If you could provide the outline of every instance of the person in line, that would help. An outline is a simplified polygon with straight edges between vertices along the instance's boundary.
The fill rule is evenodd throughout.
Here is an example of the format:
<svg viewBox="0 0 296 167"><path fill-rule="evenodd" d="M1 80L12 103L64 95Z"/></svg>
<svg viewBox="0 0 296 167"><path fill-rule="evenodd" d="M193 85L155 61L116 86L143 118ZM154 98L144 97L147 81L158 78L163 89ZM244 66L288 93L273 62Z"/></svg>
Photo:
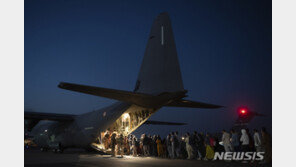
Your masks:
<svg viewBox="0 0 296 167"><path fill-rule="evenodd" d="M241 132L242 134L240 140L242 143L242 150L243 152L247 152L250 151L249 145L250 141L249 136L247 133L246 129L242 129ZM249 163L246 161L242 161L242 163Z"/></svg>
<svg viewBox="0 0 296 167"><path fill-rule="evenodd" d="M185 138L186 147L187 155L188 155L187 159L193 159L194 155L193 157L193 151L192 147L190 143L190 135L187 131Z"/></svg>
<svg viewBox="0 0 296 167"><path fill-rule="evenodd" d="M144 156L149 156L149 140L147 136L146 135L145 133L143 136L143 152Z"/></svg>
<svg viewBox="0 0 296 167"><path fill-rule="evenodd" d="M246 128L246 131L249 138L249 151L254 152L255 152L254 143L253 137L252 137L248 128Z"/></svg>
<svg viewBox="0 0 296 167"><path fill-rule="evenodd" d="M167 158L168 156L167 148L166 145L167 147L166 140L164 137L162 140L162 146L163 154L163 158Z"/></svg>
<svg viewBox="0 0 296 167"><path fill-rule="evenodd" d="M175 153L177 158L180 158L180 139L178 135L178 131L177 131L173 134L175 134L174 137L174 147Z"/></svg>
<svg viewBox="0 0 296 167"><path fill-rule="evenodd" d="M271 142L271 138L269 134L267 132L265 127L264 126L261 130L262 138L262 145L265 153L264 155L264 159L263 163L271 163L272 159L272 155Z"/></svg>
<svg viewBox="0 0 296 167"><path fill-rule="evenodd" d="M163 157L163 151L162 142L160 137L158 134L156 142L157 146L157 149L158 157Z"/></svg>
<svg viewBox="0 0 296 167"><path fill-rule="evenodd" d="M236 152L240 151L239 150L239 140L238 135L234 129L232 129L231 132L232 136L231 134L231 142L232 150Z"/></svg>
<svg viewBox="0 0 296 167"><path fill-rule="evenodd" d="M153 154L151 154L155 157L157 157L158 156L157 151L157 144L156 143L157 137L155 134L152 139L153 149Z"/></svg>
<svg viewBox="0 0 296 167"><path fill-rule="evenodd" d="M196 159L201 160L202 156L198 146L199 142L199 139L197 131L194 131L193 135L192 139L193 137L193 148Z"/></svg>
<svg viewBox="0 0 296 167"><path fill-rule="evenodd" d="M214 157L214 151L212 146L211 145L211 140L213 141L213 137L212 139L209 133L207 133L206 136L205 141L206 153L205 160L212 160ZM213 145L215 143L212 143L212 144Z"/></svg>
<svg viewBox="0 0 296 167"><path fill-rule="evenodd" d="M108 131L107 131L103 139L105 149L108 149L109 147L109 141L110 135Z"/></svg>
<svg viewBox="0 0 296 167"><path fill-rule="evenodd" d="M214 137L214 139L216 142L215 141L214 151L220 153L224 152L224 147L223 146L219 144L219 139L217 133Z"/></svg>
<svg viewBox="0 0 296 167"><path fill-rule="evenodd" d="M133 153L133 136L131 133L129 136L128 134L128 139L130 150L129 151L131 156Z"/></svg>
<svg viewBox="0 0 296 167"><path fill-rule="evenodd" d="M261 141L260 136L257 129L252 130L254 131L254 135L253 136L254 140L254 144L256 151L256 152L260 152L261 150Z"/></svg>
<svg viewBox="0 0 296 167"><path fill-rule="evenodd" d="M129 155L130 153L130 149L129 140L127 136L125 136L124 139L124 150L126 155Z"/></svg>
<svg viewBox="0 0 296 167"><path fill-rule="evenodd" d="M143 146L144 148L143 144L144 140L144 135L146 134L142 134L140 138L138 150L139 155L143 155L143 151L144 149Z"/></svg>
<svg viewBox="0 0 296 167"><path fill-rule="evenodd" d="M132 147L133 151L133 155L134 157L137 156L137 148L138 150L137 145L137 138L134 136L133 135L132 141L132 145L133 149Z"/></svg>
<svg viewBox="0 0 296 167"><path fill-rule="evenodd" d="M143 138L144 134L142 134L140 139L141 140L137 142L137 151L138 155L141 155L142 157L143 153L143 140L144 136Z"/></svg>
<svg viewBox="0 0 296 167"><path fill-rule="evenodd" d="M222 140L225 152L230 152L231 150L230 138L230 134L225 131L227 130L222 130L223 135L222 136Z"/></svg>
<svg viewBox="0 0 296 167"><path fill-rule="evenodd" d="M172 134L170 139L172 146L171 144L172 149L172 153L171 156L172 154L172 158L173 160L176 156L175 151L176 148L174 147L176 147L175 138L174 132L170 133Z"/></svg>
<svg viewBox="0 0 296 167"><path fill-rule="evenodd" d="M179 145L180 151L179 149L180 153L179 151L179 157L177 158L186 159L188 156L186 148L185 138L186 136L182 137L181 137L180 143Z"/></svg>
<svg viewBox="0 0 296 167"><path fill-rule="evenodd" d="M242 129L241 132L242 134L240 140L242 143L242 151L244 152L248 152L249 150L249 137L245 129Z"/></svg>
<svg viewBox="0 0 296 167"><path fill-rule="evenodd" d="M116 140L116 135L114 132L111 137L111 147L112 157L115 157L115 148L117 143Z"/></svg>
<svg viewBox="0 0 296 167"><path fill-rule="evenodd" d="M117 140L117 148L119 153L121 157L123 157L124 147L124 139L122 134L120 134Z"/></svg>
<svg viewBox="0 0 296 167"><path fill-rule="evenodd" d="M152 136L150 134L147 136L148 140L148 151L149 155L153 155L153 145Z"/></svg>
<svg viewBox="0 0 296 167"><path fill-rule="evenodd" d="M170 138L171 140L171 134L168 134L167 138L166 139L166 145L169 159L170 158L172 158L172 144Z"/></svg>
<svg viewBox="0 0 296 167"><path fill-rule="evenodd" d="M198 159L199 160L203 160L205 157L206 152L205 143L204 136L202 132L201 131L198 135L199 140L198 141L198 149L201 155L200 156Z"/></svg>
<svg viewBox="0 0 296 167"><path fill-rule="evenodd" d="M213 136L209 134L210 145L213 149L214 147L216 143L216 142Z"/></svg>

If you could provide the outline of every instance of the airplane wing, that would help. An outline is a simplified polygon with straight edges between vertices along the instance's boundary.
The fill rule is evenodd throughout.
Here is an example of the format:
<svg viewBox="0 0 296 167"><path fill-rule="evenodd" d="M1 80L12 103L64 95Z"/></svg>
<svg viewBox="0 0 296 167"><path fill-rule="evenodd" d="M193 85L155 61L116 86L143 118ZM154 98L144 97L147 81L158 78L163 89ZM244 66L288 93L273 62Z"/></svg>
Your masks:
<svg viewBox="0 0 296 167"><path fill-rule="evenodd" d="M197 108L202 108L211 109L224 107L222 106L211 104L204 103L202 102L198 102L187 100L182 99L180 100L174 101L166 105L166 106L175 107L182 107Z"/></svg>
<svg viewBox="0 0 296 167"><path fill-rule="evenodd" d="M61 82L58 86L60 88L73 91L98 96L112 99L126 102L134 104L145 107L153 107L157 108L162 106L172 99L178 99L184 97L184 95L185 91L167 93L163 93L159 95L153 95L147 94L128 91L118 90L106 88L90 86L83 85L70 83Z"/></svg>
<svg viewBox="0 0 296 167"><path fill-rule="evenodd" d="M44 120L49 120L53 121L66 122L73 121L76 115L66 114L48 113L35 112L25 111L24 114L24 119L28 121L25 122L26 125L25 125L28 130L29 131L33 130L32 129L39 121Z"/></svg>
<svg viewBox="0 0 296 167"><path fill-rule="evenodd" d="M141 93L127 91L111 89L91 86L82 85L70 83L61 82L58 86L60 88L64 89L83 93L98 96L112 99L126 102L134 104L145 107L156 107L154 108L160 107L164 105L166 106L179 107L204 108L218 108L223 107L218 105L208 104L200 102L196 102L188 100L183 100L182 98L186 96L185 93L187 92L186 90L182 91L174 92L165 92L158 95L153 95Z"/></svg>
<svg viewBox="0 0 296 167"><path fill-rule="evenodd" d="M170 122L156 121L151 120L149 121L150 120L147 121L143 124L152 125L186 125L186 123L180 123Z"/></svg>
<svg viewBox="0 0 296 167"><path fill-rule="evenodd" d="M27 119L32 119L43 120L60 121L73 121L76 115L66 114L49 113L33 112L25 111L24 118Z"/></svg>
<svg viewBox="0 0 296 167"><path fill-rule="evenodd" d="M128 91L118 90L106 88L90 86L83 85L70 83L61 82L58 86L60 88L64 89L78 92L92 95L109 98L121 101L132 101L136 99L145 99L153 97L154 96L140 93L138 93Z"/></svg>

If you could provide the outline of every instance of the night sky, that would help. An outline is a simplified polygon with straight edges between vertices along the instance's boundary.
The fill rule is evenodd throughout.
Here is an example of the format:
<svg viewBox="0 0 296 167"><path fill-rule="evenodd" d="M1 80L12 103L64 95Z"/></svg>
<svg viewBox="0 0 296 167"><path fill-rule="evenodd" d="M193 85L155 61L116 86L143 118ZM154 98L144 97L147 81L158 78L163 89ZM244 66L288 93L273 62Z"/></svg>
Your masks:
<svg viewBox="0 0 296 167"><path fill-rule="evenodd" d="M163 0L111 0L107 1L89 0L25 0L25 79L24 88L25 92L24 103L24 109L39 112L82 114L112 104L114 100L64 90L57 87L58 83L62 81L88 85L132 91L135 85L152 23L156 16L162 12L168 12L170 16L183 78L184 88L188 90L188 99L226 106L226 108L214 110L166 107L159 110L150 120L155 120L179 122L185 122L189 124L181 127L153 126L146 126L139 128L138 132L147 131L152 134L156 133L165 134L172 130L178 130L182 132L195 130L213 132L231 128L237 116L236 109L240 106L245 106L254 111L267 115L267 117L256 118L251 122L250 127L258 127L265 126L271 131L272 91L272 54L271 1L258 0L206 0L202 1L194 0L181 1Z"/></svg>

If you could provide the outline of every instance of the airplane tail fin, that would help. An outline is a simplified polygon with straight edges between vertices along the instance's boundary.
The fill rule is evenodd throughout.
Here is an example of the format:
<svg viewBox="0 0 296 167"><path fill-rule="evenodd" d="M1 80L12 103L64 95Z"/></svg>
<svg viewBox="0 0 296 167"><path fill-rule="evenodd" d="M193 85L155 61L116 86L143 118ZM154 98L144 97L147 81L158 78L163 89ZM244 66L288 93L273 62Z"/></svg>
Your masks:
<svg viewBox="0 0 296 167"><path fill-rule="evenodd" d="M172 29L170 19L168 13L161 13L155 20L152 26L149 37L144 56L138 77L134 92L144 93L156 95L163 92L171 92L182 91L184 90L183 85L179 63Z"/></svg>
<svg viewBox="0 0 296 167"><path fill-rule="evenodd" d="M181 107L202 108L220 108L221 106L182 99L186 96L187 91L184 90L180 68L172 29L170 19L167 13L161 13L155 20L152 26L142 63L135 88L133 92L89 86L61 82L58 86L63 89L109 98L130 103L149 108L153 107L156 108L163 106Z"/></svg>

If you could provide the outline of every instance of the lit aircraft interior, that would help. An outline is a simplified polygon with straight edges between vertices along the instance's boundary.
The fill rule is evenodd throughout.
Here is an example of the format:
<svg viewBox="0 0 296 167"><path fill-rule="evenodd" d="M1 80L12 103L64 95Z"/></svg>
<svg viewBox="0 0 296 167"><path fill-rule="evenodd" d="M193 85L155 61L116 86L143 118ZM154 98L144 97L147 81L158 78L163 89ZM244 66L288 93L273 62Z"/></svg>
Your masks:
<svg viewBox="0 0 296 167"><path fill-rule="evenodd" d="M123 134L123 136L127 136L137 129L139 127L154 113L156 112L151 109L146 109L141 107L135 106L133 106L130 108L124 113L109 127L108 127L106 131L101 132L100 136L98 138L98 142L96 143L92 143L93 147L94 146L101 151L108 152L112 150L109 146L111 141L110 140L107 136L114 133L117 134Z"/></svg>

